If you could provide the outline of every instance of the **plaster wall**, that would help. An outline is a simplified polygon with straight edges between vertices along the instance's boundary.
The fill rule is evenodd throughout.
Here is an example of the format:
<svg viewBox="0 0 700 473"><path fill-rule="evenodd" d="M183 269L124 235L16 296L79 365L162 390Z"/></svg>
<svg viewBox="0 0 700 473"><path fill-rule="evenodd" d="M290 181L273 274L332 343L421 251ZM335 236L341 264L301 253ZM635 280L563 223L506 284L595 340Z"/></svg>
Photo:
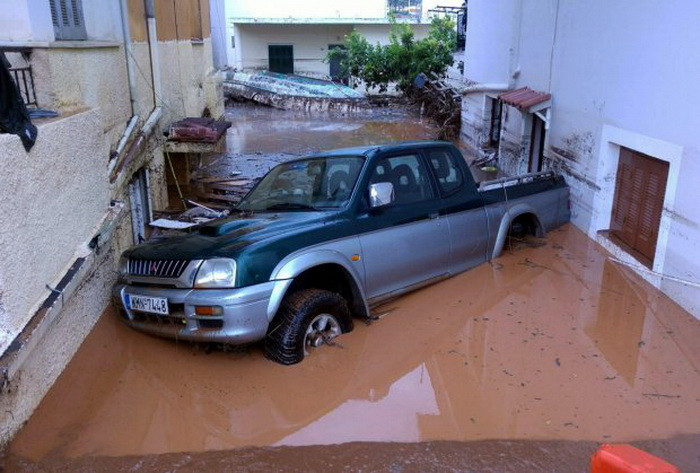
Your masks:
<svg viewBox="0 0 700 473"><path fill-rule="evenodd" d="M124 51L123 47L115 47L78 49L72 48L40 48L33 51L31 60L35 81L38 102L41 107L53 109L64 113L87 108L99 108L102 128L102 132L108 134L107 138L111 146L116 142L131 114Z"/></svg>
<svg viewBox="0 0 700 473"><path fill-rule="evenodd" d="M302 21L310 19L331 19L336 20L364 18L378 19L386 17L386 2L373 0L357 0L353 2L329 2L325 0L281 0L274 2L265 2L246 0L226 0L226 12L228 18L241 19L250 19L273 18L294 21Z"/></svg>
<svg viewBox="0 0 700 473"><path fill-rule="evenodd" d="M696 102L699 96L692 77L700 77L700 63L688 59L687 53L700 47L700 38L695 33L694 19L700 16L700 3L688 1L679 2L683 8L662 3L640 3L631 0L575 2L546 1L524 3L517 46L517 73L512 87L527 86L552 93L551 121L545 150L546 166L564 173L571 188L572 221L594 238L609 227L620 146L624 146L669 163L669 173L655 259L650 271L618 248L609 248L694 315L700 317L700 235L700 209L696 204L696 183L700 175L700 138L695 129L696 113L688 104ZM500 32L488 27L498 18L505 21L509 14L478 0L470 4L466 77L484 82L495 80L493 63L481 58L487 44L489 53L500 57L510 48L505 41L499 41ZM504 149L502 165L512 173L527 165L530 127L526 113L521 124L505 119L503 138L517 144L519 127L522 151L520 158ZM478 134L488 122L484 93L467 95L463 116L464 134Z"/></svg>
<svg viewBox="0 0 700 473"><path fill-rule="evenodd" d="M55 40L55 35L51 17L49 0L0 0L0 40L27 42L51 42ZM87 36L87 40L108 41L116 41L122 39L119 8L119 3L111 0L91 0L82 3Z"/></svg>
<svg viewBox="0 0 700 473"><path fill-rule="evenodd" d="M469 16L466 41L468 50L465 54L465 76L470 80L486 84L506 84L510 81L511 63L511 55L515 53L513 45L518 43L519 37L516 26L519 20L518 0L470 0L469 5Z"/></svg>
<svg viewBox="0 0 700 473"><path fill-rule="evenodd" d="M330 71L328 63L324 61L330 44L342 44L346 36L354 29L366 36L371 43L387 44L389 40L390 24L354 24L308 24L302 25L292 24L288 25L266 24L236 24L234 28L237 40L236 55L237 59L234 67L241 70L267 70L269 66L268 46L278 44L291 44L294 48L294 73L299 74L327 78ZM418 39L427 37L428 25L411 25Z"/></svg>
<svg viewBox="0 0 700 473"><path fill-rule="evenodd" d="M115 263L118 253L114 242L107 247L102 248L91 271L54 320L44 336L23 365L19 373L4 386L0 400L0 412L13 414L0 416L0 446L4 446L29 418L51 386L56 380L75 353L102 313L109 301L111 287L115 281L117 272Z"/></svg>
<svg viewBox="0 0 700 473"><path fill-rule="evenodd" d="M366 37L370 43L389 44L389 34L391 30L391 26L382 24L356 24L353 28ZM425 24L413 24L411 26L414 32L416 39L423 39L428 36L429 25Z"/></svg>
<svg viewBox="0 0 700 473"><path fill-rule="evenodd" d="M349 34L352 30L352 25L346 24L322 25L315 24L299 25L279 25L265 24L257 25L239 24L235 26L238 33L239 42L236 49L240 51L240 59L236 67L242 70L249 70L254 69L267 70L269 65L268 46L278 44L293 44L294 64L294 72L298 74L307 74L319 76L329 76L329 64L323 62L328 50L328 45L342 43L345 35Z"/></svg>
<svg viewBox="0 0 700 473"><path fill-rule="evenodd" d="M0 7L4 13L0 15L0 40L28 41L32 39L32 29L29 15L28 0L1 0Z"/></svg>
<svg viewBox="0 0 700 473"><path fill-rule="evenodd" d="M37 306L49 294L45 284L54 285L72 263L77 253L86 250L86 245L93 236L108 204L108 183L106 170L107 144L101 139L103 134L100 109L92 109L39 125L39 138L29 154L25 152L17 135L0 134L0 186L3 190L3 204L0 208L0 244L5 249L0 264L0 297L5 315L0 320L0 354L26 325Z"/></svg>
<svg viewBox="0 0 700 473"><path fill-rule="evenodd" d="M227 50L230 46L231 40L230 35L226 27L225 0L211 0L210 5L210 12L211 34L214 67L218 69L223 69L229 64L227 56Z"/></svg>

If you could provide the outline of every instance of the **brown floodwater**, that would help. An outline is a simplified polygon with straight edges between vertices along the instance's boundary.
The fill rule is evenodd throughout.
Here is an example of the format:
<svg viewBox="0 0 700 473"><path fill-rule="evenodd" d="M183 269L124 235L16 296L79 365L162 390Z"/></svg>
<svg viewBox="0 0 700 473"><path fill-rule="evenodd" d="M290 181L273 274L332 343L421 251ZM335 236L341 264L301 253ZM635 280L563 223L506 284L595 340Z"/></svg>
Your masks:
<svg viewBox="0 0 700 473"><path fill-rule="evenodd" d="M9 446L8 471L34 471L32 465L91 465L83 471L100 471L93 459L114 462L116 457L132 459L135 470L159 457L178 464L208 459L216 465L218 450L235 459L237 448L312 446L364 442L366 455L390 455L391 447L374 449L366 442L507 441L496 451L509 452L508 440L522 446L533 440L532 458L547 450L547 442L558 442L587 456L596 442L648 441L663 439L670 447L659 450L670 461L682 462L688 471L700 471L700 322L625 267L611 261L603 249L570 224L535 245L521 245L493 261L438 284L403 297L374 311L380 318L368 325L358 322L354 331L340 338L337 345L317 348L302 364L286 367L267 361L258 346L230 351L206 351L203 346L151 337L122 326L113 310L108 309L25 427ZM262 459L276 450L256 449Z"/></svg>
<svg viewBox="0 0 700 473"><path fill-rule="evenodd" d="M426 118L417 117L408 110L398 107L377 108L362 113L338 114L311 114L290 110L286 111L265 107L237 104L226 109L226 118L233 123L227 134L228 152L232 154L268 154L281 152L295 155L327 149L404 141L435 140L439 131L432 122Z"/></svg>

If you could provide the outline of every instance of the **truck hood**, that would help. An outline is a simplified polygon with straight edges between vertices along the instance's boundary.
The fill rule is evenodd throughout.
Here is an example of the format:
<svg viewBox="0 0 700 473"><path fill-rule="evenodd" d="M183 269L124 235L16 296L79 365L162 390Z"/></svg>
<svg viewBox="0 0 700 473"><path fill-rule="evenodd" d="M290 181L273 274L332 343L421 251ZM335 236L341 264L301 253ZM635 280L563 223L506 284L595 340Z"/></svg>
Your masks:
<svg viewBox="0 0 700 473"><path fill-rule="evenodd" d="M315 230L323 226L333 217L334 213L322 212L278 212L276 213L262 213L251 216L240 215L219 219L192 228L186 233L180 232L173 235L164 236L136 246L125 252L126 257L138 259L174 259L183 260L204 259L214 257L235 257L244 249L257 243L277 237Z"/></svg>

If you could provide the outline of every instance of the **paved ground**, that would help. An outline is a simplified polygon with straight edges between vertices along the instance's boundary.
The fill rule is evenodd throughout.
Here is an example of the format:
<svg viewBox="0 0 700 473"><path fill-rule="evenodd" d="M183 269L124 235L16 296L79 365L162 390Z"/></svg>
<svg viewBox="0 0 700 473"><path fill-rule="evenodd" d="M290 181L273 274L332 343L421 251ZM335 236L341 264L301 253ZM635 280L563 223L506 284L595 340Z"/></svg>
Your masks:
<svg viewBox="0 0 700 473"><path fill-rule="evenodd" d="M624 267L610 261L602 249L569 224L541 242L509 251L497 260L379 308L380 320L367 325L361 323L335 347L321 347L300 365L285 368L265 360L258 346L228 352L148 337L121 325L112 311L107 311L69 366L13 443L5 463L7 471L193 471L207 464L258 472L287 463L290 472L327 463L328 470L403 471L438 471L451 464L459 471L488 471L478 467L491 459L498 465L521 465L520 469L496 468L491 471L586 471L586 463L597 442L643 441L648 448L688 471L700 471L700 343L700 323ZM354 457L341 447L286 448L342 444L356 441ZM432 442L413 445L372 444L367 442ZM515 454L520 463L504 462Z"/></svg>

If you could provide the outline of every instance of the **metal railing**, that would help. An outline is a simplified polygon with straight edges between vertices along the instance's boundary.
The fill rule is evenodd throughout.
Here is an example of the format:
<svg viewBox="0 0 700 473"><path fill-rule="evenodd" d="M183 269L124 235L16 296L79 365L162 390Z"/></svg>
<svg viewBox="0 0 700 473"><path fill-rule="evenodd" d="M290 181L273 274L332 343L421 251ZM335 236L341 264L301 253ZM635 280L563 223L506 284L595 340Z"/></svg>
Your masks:
<svg viewBox="0 0 700 473"><path fill-rule="evenodd" d="M37 102L33 76L32 69L30 65L24 67L10 68L9 71L11 73L18 88L21 96L26 106L32 105L37 106Z"/></svg>
<svg viewBox="0 0 700 473"><path fill-rule="evenodd" d="M398 19L414 19L420 21L422 16L422 0L387 0L387 9L388 13L392 14Z"/></svg>

